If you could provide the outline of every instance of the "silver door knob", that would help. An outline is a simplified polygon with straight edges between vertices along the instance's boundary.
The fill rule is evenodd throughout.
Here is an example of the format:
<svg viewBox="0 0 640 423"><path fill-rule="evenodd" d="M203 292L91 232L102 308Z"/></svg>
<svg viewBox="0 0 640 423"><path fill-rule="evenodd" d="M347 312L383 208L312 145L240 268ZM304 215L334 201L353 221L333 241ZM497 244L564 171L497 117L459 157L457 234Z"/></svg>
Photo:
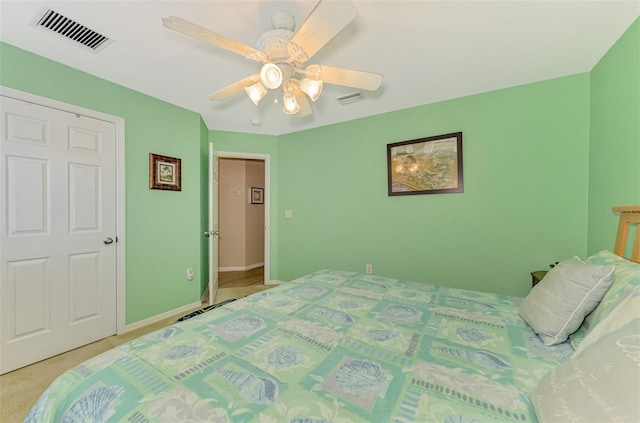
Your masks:
<svg viewBox="0 0 640 423"><path fill-rule="evenodd" d="M103 240L104 245L105 244L108 245L113 243L115 241L110 237L108 237Z"/></svg>

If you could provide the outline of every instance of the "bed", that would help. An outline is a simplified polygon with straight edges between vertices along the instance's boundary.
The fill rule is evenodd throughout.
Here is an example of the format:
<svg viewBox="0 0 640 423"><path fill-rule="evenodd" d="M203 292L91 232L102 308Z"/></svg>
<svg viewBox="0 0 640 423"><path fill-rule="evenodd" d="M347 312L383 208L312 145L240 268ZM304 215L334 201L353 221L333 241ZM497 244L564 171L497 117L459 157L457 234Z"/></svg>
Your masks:
<svg viewBox="0 0 640 423"><path fill-rule="evenodd" d="M299 423L344 422L440 422L451 423L565 421L588 412L585 422L597 416L590 408L596 408L622 421L640 418L638 407L640 318L638 311L640 288L640 265L622 257L626 241L619 240L623 250L597 252L579 265L611 270L611 282L576 330L549 346L521 315L531 299L459 289L338 270L323 270L298 278L290 283L240 299L121 345L64 373L44 392L27 417L26 422L291 422ZM582 367L591 361L600 359L605 375L597 375L598 382L620 384L613 400L587 383L587 392L581 397L577 386L585 386ZM609 363L602 354L610 347L612 333L626 348ZM640 206L618 209L628 226L640 220ZM533 291L545 292L545 281L556 276L553 269ZM637 243L631 258L640 260Z"/></svg>

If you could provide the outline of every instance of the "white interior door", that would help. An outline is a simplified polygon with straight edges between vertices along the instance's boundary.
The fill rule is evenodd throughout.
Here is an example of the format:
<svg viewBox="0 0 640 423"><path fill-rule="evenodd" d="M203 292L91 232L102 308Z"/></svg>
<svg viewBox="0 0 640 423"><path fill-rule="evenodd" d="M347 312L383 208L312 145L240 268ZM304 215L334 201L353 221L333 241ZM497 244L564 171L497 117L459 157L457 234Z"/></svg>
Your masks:
<svg viewBox="0 0 640 423"><path fill-rule="evenodd" d="M219 237L218 214L218 157L212 143L209 143L209 222L207 235L209 236L209 282L208 286L209 298L209 304L214 304L215 299L218 288L218 245Z"/></svg>
<svg viewBox="0 0 640 423"><path fill-rule="evenodd" d="M0 216L0 373L4 373L116 333L116 127L112 123L1 96L0 108L1 119L0 162L0 202L2 209Z"/></svg>

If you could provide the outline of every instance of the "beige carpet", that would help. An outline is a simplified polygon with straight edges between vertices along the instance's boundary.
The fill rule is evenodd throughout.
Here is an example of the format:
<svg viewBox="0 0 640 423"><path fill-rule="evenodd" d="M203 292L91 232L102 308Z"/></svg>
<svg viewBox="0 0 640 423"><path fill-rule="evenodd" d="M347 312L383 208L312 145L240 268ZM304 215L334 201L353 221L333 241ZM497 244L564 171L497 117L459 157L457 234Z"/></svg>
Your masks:
<svg viewBox="0 0 640 423"><path fill-rule="evenodd" d="M113 336L56 356L0 376L0 423L15 423L22 422L39 397L54 379L67 370L97 355L123 343L174 323L182 315L177 315L133 331L117 336ZM230 298L240 298L275 286L258 285L233 288L222 288L218 290L215 302L220 302Z"/></svg>

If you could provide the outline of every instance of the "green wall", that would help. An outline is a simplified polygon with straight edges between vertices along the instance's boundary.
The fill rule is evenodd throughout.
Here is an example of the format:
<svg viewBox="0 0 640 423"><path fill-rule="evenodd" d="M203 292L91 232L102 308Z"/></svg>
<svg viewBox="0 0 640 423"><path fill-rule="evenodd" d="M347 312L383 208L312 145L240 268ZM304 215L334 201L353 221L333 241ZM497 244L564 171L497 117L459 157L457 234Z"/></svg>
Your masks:
<svg viewBox="0 0 640 423"><path fill-rule="evenodd" d="M126 252L126 323L132 323L198 301L200 293L201 276L197 270L201 268L200 243L200 142L203 129L199 115L14 47L0 42L0 85L20 90L113 115L125 118ZM151 191L148 187L148 153L162 154L182 159L182 192ZM196 268L196 281L186 282L186 267Z"/></svg>
<svg viewBox="0 0 640 423"><path fill-rule="evenodd" d="M584 255L586 250L589 113L589 74L574 76L447 101L283 136L278 140L279 278L286 280L323 268L364 271L366 263L372 263L375 274L472 289L524 295L530 288L530 272L575 254ZM387 193L386 144L457 131L463 131L464 193L391 197ZM293 219L283 219L283 209L293 209Z"/></svg>
<svg viewBox="0 0 640 423"><path fill-rule="evenodd" d="M634 205L640 204L640 19L633 24L599 62L591 72L591 133L590 148L588 251L591 254L603 249L613 249L618 216L609 212L611 206Z"/></svg>
<svg viewBox="0 0 640 423"><path fill-rule="evenodd" d="M209 230L208 225L209 210L208 191L209 159L208 161L209 147L209 132L204 120L200 119L200 124L200 209L201 213L200 218L200 233L203 234ZM208 238L204 236L200 238L200 292L204 293L208 284L209 265L208 260Z"/></svg>

